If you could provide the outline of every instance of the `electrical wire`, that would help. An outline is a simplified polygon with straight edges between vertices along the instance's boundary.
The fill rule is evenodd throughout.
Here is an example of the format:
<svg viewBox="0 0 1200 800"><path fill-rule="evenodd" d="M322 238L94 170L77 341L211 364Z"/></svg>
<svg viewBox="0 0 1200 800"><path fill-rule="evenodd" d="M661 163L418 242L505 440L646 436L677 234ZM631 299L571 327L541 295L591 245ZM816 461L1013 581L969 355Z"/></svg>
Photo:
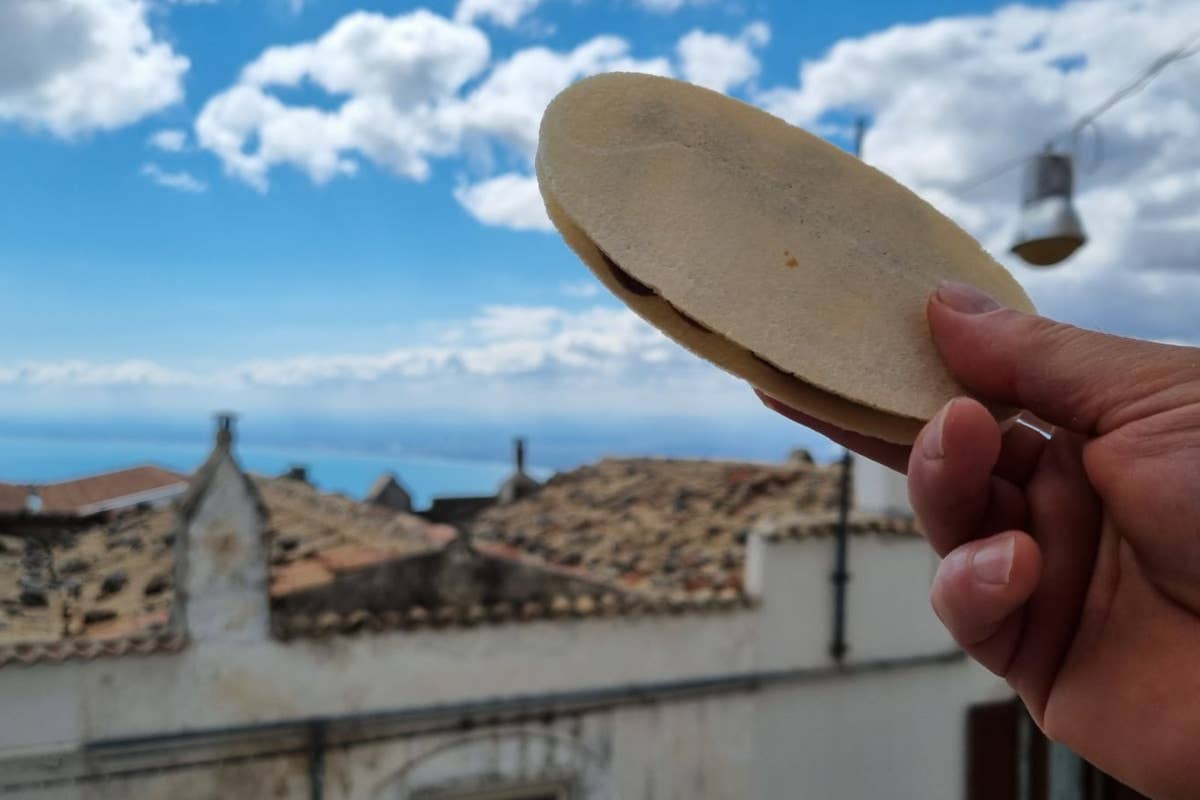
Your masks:
<svg viewBox="0 0 1200 800"><path fill-rule="evenodd" d="M1140 92L1171 64L1200 53L1200 32L1196 32L1181 45L1161 55L1133 80L1119 89L1090 111L1081 116L1069 127L1049 138L1044 149L1049 150L1056 141L1069 136L1073 144L1078 141L1081 134L1089 126L1095 126L1098 148L1100 141L1096 120L1120 102ZM955 188L956 193L966 193L997 178L1034 157L1041 151L1033 151L1003 162L976 176L965 181Z"/></svg>

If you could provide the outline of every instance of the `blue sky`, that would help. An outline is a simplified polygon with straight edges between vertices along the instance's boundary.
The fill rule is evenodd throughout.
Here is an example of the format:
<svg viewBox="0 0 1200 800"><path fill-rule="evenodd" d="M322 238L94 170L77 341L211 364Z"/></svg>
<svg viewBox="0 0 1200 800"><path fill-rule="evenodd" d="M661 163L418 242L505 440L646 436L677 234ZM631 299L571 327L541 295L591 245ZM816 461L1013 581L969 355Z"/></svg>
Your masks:
<svg viewBox="0 0 1200 800"><path fill-rule="evenodd" d="M600 292L545 222L528 178L537 117L552 93L589 72L622 67L666 72L713 85L841 142L851 113L871 116L865 157L925 195L1002 257L1015 203L1015 173L973 192L957 191L967 177L1038 145L1182 37L1194 21L1185 3L1104 0L1039 7L979 2L699 2L684 0L468 0L426 3L317 0L16 0L0 12L0 64L0 283L6 335L0 338L0 411L9 415L190 415L224 404L268 414L530 415L747 417L762 414L742 386L669 346ZM1049 314L1132 335L1187 342L1200 339L1192 300L1199 300L1200 160L1192 143L1200 118L1196 58L1177 67L1101 123L1105 161L1080 178L1080 206L1093 240L1067 268L1046 274L1006 261Z"/></svg>

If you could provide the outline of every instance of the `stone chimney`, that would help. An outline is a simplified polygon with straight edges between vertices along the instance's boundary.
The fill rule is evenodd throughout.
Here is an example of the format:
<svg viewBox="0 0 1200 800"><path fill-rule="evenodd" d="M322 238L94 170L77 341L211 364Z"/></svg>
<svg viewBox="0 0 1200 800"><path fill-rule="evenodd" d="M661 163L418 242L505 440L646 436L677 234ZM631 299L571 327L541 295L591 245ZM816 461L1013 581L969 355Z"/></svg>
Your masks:
<svg viewBox="0 0 1200 800"><path fill-rule="evenodd" d="M540 484L525 472L525 440L519 437L514 440L514 472L502 484L497 495L497 501L502 504L508 504L534 493L540 488Z"/></svg>
<svg viewBox="0 0 1200 800"><path fill-rule="evenodd" d="M197 471L181 508L181 535L175 538L180 549L176 563L176 586L180 587L182 616L189 637L198 640L241 642L263 639L269 635L268 561L264 537L266 514L254 485L241 469L233 454L234 441L233 414L218 414L214 449L205 464Z"/></svg>
<svg viewBox="0 0 1200 800"><path fill-rule="evenodd" d="M236 416L233 412L223 411L215 415L217 426L215 440L215 444L217 448L231 448L234 438L234 423Z"/></svg>
<svg viewBox="0 0 1200 800"><path fill-rule="evenodd" d="M293 464L288 469L281 477L285 479L292 480L308 484L309 480L308 469L306 465L298 464Z"/></svg>

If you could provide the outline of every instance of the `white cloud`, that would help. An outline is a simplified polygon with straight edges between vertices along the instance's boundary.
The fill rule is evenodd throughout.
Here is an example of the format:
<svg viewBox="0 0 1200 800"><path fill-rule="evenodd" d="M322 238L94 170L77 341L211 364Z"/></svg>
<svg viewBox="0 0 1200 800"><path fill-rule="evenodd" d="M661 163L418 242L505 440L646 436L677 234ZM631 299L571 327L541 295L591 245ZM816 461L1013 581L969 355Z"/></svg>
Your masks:
<svg viewBox="0 0 1200 800"><path fill-rule="evenodd" d="M182 77L189 66L188 59L175 53L169 44L156 38L147 21L148 5L140 0L5 0L0 3L0 122L10 122L48 131L63 138L126 126L183 98Z"/></svg>
<svg viewBox="0 0 1200 800"><path fill-rule="evenodd" d="M0 367L0 385L21 385L33 387L52 386L69 387L110 386L160 387L195 385L195 376L188 373L169 369L151 361L134 359L104 364L99 364L76 360L23 364L8 368Z"/></svg>
<svg viewBox="0 0 1200 800"><path fill-rule="evenodd" d="M658 13L669 14L679 10L686 5L700 5L708 0L634 0L638 5L647 10Z"/></svg>
<svg viewBox="0 0 1200 800"><path fill-rule="evenodd" d="M560 286L560 291L567 297L584 299L591 298L598 296L600 292L599 286L595 280L586 280L572 283L565 283Z"/></svg>
<svg viewBox="0 0 1200 800"><path fill-rule="evenodd" d="M175 153L183 151L186 145L187 137L186 131L178 129L161 129L148 137L147 144L151 147L167 152Z"/></svg>
<svg viewBox="0 0 1200 800"><path fill-rule="evenodd" d="M747 394L738 381L724 379L625 309L594 307L577 313L551 306L491 306L469 319L446 324L424 340L385 351L248 360L213 371L191 371L141 359L106 363L72 360L0 366L0 406L15 392L27 398L34 391L51 403L55 397L75 397L80 390L116 392L123 398L156 396L155 392L174 391L182 404L202 394L204 403L227 402L243 408L267 397L295 398L299 389L313 409L324 403L379 404L377 410L396 410L397 404L430 403L432 408L495 409L499 403L524 410L545 410L547 402L560 403L563 409L639 410L649 414L675 402L662 392L667 385L683 389L676 397L712 396L714 384L745 406ZM589 397L571 399L585 386Z"/></svg>
<svg viewBox="0 0 1200 800"><path fill-rule="evenodd" d="M503 226L516 230L553 230L553 226L545 212L544 204L534 177L515 173L507 173L473 184L461 186L455 190L455 197L463 207L483 224Z"/></svg>
<svg viewBox="0 0 1200 800"><path fill-rule="evenodd" d="M847 114L867 113L871 120L864 147L865 159L913 188L962 224L1011 266L1045 312L1083 324L1151 338L1200 341L1200 327L1193 309L1200 307L1200 214L1200 153L1193 144L1200 133L1200 55L1173 65L1144 90L1099 119L1105 158L1096 171L1077 174L1077 203L1091 241L1075 257L1056 269L1036 271L1005 255L1015 222L1020 178L1018 169L968 192L961 188L967 180L1012 157L1039 150L1047 139L1123 85L1164 52L1181 44L1181 33L1195 28L1195 4L1181 0L1132 3L1121 0L1092 0L1054 8L1008 7L986 16L946 18L840 41L822 58L801 65L798 85L764 92L756 100L787 119L812 127L835 124ZM1090 133L1081 140L1083 168L1092 149Z"/></svg>
<svg viewBox="0 0 1200 800"><path fill-rule="evenodd" d="M694 30L682 37L676 47L682 77L691 82L722 92L726 92L745 83L758 75L761 65L754 51L768 45L770 38L770 28L762 21L749 24L737 37Z"/></svg>
<svg viewBox="0 0 1200 800"><path fill-rule="evenodd" d="M443 129L442 108L466 82L483 70L491 51L486 37L475 28L453 22L423 10L390 18L360 11L346 16L315 42L269 49L243 70L241 82L207 101L196 121L197 142L219 155L228 173L265 191L271 167L287 164L300 168L317 184L357 170L352 154L357 153L401 176L423 181L429 174L428 158L452 151L456 132ZM273 87L296 87L307 81L330 94L349 96L335 109L288 105L268 92Z"/></svg>
<svg viewBox="0 0 1200 800"><path fill-rule="evenodd" d="M244 68L239 83L207 101L195 123L197 141L220 158L227 173L265 192L272 168L288 164L303 171L317 184L354 173L363 159L400 177L422 182L430 175L432 159L467 155L483 175L464 180L454 194L468 211L483 222L525 230L551 230L530 173L541 115L550 100L573 81L596 72L628 70L669 74L672 66L667 58L635 59L626 40L612 36L597 36L564 53L540 46L523 49L486 70L490 54L488 40L477 28L421 10L392 17L358 12L344 17L316 41L269 49ZM332 108L288 104L272 92L277 87L290 88L308 84L320 88L338 103ZM515 162L521 167L495 175L496 161Z"/></svg>
<svg viewBox="0 0 1200 800"><path fill-rule="evenodd" d="M513 28L539 5L542 0L460 0L455 11L454 19L460 23L471 24L483 20L487 20L501 27Z"/></svg>
<svg viewBox="0 0 1200 800"><path fill-rule="evenodd" d="M158 185L188 193L203 193L207 188L207 184L186 171L173 171L163 170L157 163L150 162L142 165L140 173Z"/></svg>

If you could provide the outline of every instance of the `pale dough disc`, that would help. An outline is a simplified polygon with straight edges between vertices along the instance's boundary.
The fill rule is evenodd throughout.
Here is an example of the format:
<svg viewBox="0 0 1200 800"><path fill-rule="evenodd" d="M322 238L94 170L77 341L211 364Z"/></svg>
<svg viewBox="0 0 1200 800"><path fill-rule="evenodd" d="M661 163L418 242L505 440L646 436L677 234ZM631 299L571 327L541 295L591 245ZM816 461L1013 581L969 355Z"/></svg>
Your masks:
<svg viewBox="0 0 1200 800"><path fill-rule="evenodd" d="M543 119L537 161L539 185L554 223L597 276L631 308L684 346L795 407L834 424L891 441L906 442L951 397L966 393L944 367L929 334L924 312L928 295L943 277L976 285L1012 308L1034 310L1018 283L965 232L900 184L826 142L746 104L689 84L653 76L613 73L580 81L553 100ZM624 288L612 275L602 253L658 296L642 297Z"/></svg>

